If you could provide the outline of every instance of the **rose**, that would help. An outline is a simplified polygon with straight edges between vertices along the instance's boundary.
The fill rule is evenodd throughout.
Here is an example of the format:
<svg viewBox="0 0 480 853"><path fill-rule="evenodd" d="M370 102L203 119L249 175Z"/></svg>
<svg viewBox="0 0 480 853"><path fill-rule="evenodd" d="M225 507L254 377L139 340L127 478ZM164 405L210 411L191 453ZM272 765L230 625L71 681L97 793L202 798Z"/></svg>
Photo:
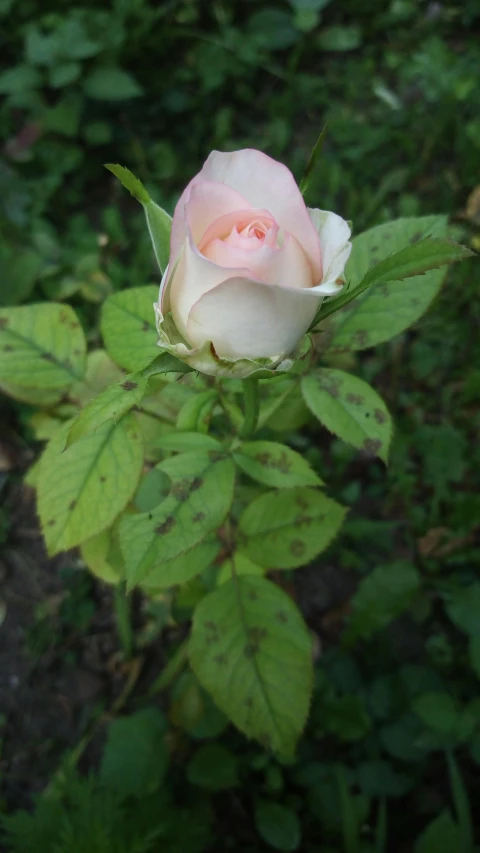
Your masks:
<svg viewBox="0 0 480 853"><path fill-rule="evenodd" d="M246 149L230 153L212 152L200 172L188 185L178 202L173 217L169 263L160 287L159 304L155 306L161 346L203 373L245 376L261 368L282 367L310 326L324 297L338 292L343 283L342 274L351 249L349 226L339 215L321 210L308 210L291 173L285 166L256 150Z"/></svg>

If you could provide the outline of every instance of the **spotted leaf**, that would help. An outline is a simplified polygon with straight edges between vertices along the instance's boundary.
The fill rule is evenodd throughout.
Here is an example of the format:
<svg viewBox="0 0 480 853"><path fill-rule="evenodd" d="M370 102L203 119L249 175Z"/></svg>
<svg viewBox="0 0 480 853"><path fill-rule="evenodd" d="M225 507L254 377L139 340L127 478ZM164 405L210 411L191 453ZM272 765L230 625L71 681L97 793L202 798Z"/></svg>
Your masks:
<svg viewBox="0 0 480 853"><path fill-rule="evenodd" d="M150 512L126 516L120 523L120 543L126 564L129 587L148 580L153 571L155 586L172 585L186 580L182 557L222 524L230 508L233 499L234 467L232 460L216 450L187 452L168 459L158 465L157 469L166 473L171 482L170 492L166 499ZM187 575L192 576L190 568Z"/></svg>
<svg viewBox="0 0 480 853"><path fill-rule="evenodd" d="M265 748L287 756L292 756L307 717L312 688L312 645L308 630L292 599L276 585L262 577L243 575L231 579L203 598L195 610L189 652L192 668L203 687L210 693L216 704L246 736L259 740Z"/></svg>
<svg viewBox="0 0 480 853"><path fill-rule="evenodd" d="M245 442L234 454L235 463L253 479L268 486L279 488L288 488L306 485L318 485L323 483L304 458L292 449L282 444L269 441Z"/></svg>
<svg viewBox="0 0 480 853"><path fill-rule="evenodd" d="M48 389L66 389L74 382L82 379L85 369L86 340L81 325L75 313L69 306L55 303L44 303L0 309L0 382L38 391Z"/></svg>
<svg viewBox="0 0 480 853"><path fill-rule="evenodd" d="M306 564L325 549L339 530L345 514L344 508L315 489L298 487L290 490L272 491L258 496L244 511L239 521L238 534L238 550L260 566L271 569L286 569L295 568Z"/></svg>
<svg viewBox="0 0 480 853"><path fill-rule="evenodd" d="M158 286L149 285L120 291L108 297L103 306L101 318L101 331L107 352L115 362L128 371L138 371L150 363L158 353L157 341L159 336L156 331L153 304L158 298Z"/></svg>
<svg viewBox="0 0 480 853"><path fill-rule="evenodd" d="M302 379L302 390L305 401L314 416L330 431L346 442L372 455L377 455L386 462L392 433L392 420L383 400L367 383L357 377L337 369L323 368Z"/></svg>
<svg viewBox="0 0 480 853"><path fill-rule="evenodd" d="M49 444L40 462L37 478L38 510L49 554L54 554L73 547L94 536L109 526L129 501L136 488L141 472L143 461L143 444L138 428L132 416L128 415L117 422L109 421L92 434L86 436L64 451L70 423L66 424L55 436Z"/></svg>
<svg viewBox="0 0 480 853"><path fill-rule="evenodd" d="M333 353L364 349L388 340L400 333L418 320L426 310L438 292L445 277L447 268L429 270L424 273L400 280L378 281L344 308L337 311L328 320L329 351ZM372 228L352 240L352 252L346 268L346 277L353 289L369 273L375 273L375 265L385 261L395 253L428 237L441 238L447 234L446 218L442 216L428 216L424 217L403 218ZM404 270L397 273L399 279L403 277ZM385 278L391 278L391 271ZM332 299L332 308L336 303Z"/></svg>

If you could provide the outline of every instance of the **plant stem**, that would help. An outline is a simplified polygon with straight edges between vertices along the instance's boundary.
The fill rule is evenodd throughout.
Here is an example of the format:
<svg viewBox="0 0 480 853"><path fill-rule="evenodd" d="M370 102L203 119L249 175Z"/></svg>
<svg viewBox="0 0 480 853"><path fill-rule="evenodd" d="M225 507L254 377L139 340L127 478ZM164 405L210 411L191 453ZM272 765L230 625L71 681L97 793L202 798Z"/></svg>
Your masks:
<svg viewBox="0 0 480 853"><path fill-rule="evenodd" d="M188 638L183 641L159 675L150 688L148 692L148 696L152 696L168 687L179 674L186 664L188 660Z"/></svg>
<svg viewBox="0 0 480 853"><path fill-rule="evenodd" d="M387 841L387 811L386 798L382 797L379 802L377 819L375 843L375 853L385 853Z"/></svg>
<svg viewBox="0 0 480 853"><path fill-rule="evenodd" d="M130 615L130 600L126 590L126 583L120 583L116 585L114 595L114 606L116 621L118 635L126 661L131 658L133 651L133 635Z"/></svg>
<svg viewBox="0 0 480 853"><path fill-rule="evenodd" d="M340 798L341 808L344 849L345 853L359 853L359 829L354 807L354 803L347 782L343 766L339 764L336 767L336 774L338 790Z"/></svg>
<svg viewBox="0 0 480 853"><path fill-rule="evenodd" d="M249 438L255 431L257 426L259 410L258 380L250 378L242 380L244 399L244 420L240 435L241 438Z"/></svg>
<svg viewBox="0 0 480 853"><path fill-rule="evenodd" d="M446 749L446 757L449 773L451 789L461 841L461 849L462 853L468 853L473 850L473 829L471 811L470 805L466 789L456 761L451 749Z"/></svg>
<svg viewBox="0 0 480 853"><path fill-rule="evenodd" d="M66 774L76 767L87 747L101 726L115 718L125 705L133 691L136 685L143 663L142 659L138 658L131 664L126 685L109 710L97 712L88 725L86 732L79 742L67 755L53 776L45 791L47 796L55 792L59 785L62 790Z"/></svg>

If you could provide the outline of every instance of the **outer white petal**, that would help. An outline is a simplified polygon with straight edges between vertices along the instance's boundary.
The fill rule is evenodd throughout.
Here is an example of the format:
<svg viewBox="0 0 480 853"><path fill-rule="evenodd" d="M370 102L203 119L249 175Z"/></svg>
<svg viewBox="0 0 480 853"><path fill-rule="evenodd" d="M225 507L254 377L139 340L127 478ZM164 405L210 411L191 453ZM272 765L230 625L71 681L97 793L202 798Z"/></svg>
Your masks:
<svg viewBox="0 0 480 853"><path fill-rule="evenodd" d="M187 237L176 266L169 280L164 281L161 287L161 292L163 296L162 309L165 313L170 308L175 323L179 331L184 338L189 340L187 328L188 317L192 307L202 296L228 278L236 275L249 277L249 271L245 268L226 269L217 265L203 256L194 245L191 235L187 233Z"/></svg>
<svg viewBox="0 0 480 853"><path fill-rule="evenodd" d="M195 303L190 312L185 336L192 345L199 347L207 340L212 342L216 352L221 358L236 359L243 357L256 358L280 358L291 353L307 330L323 298L323 293L314 288L304 289L285 288L242 277L231 277L207 292Z"/></svg>
<svg viewBox="0 0 480 853"><path fill-rule="evenodd" d="M162 350L170 353L189 365L195 370L208 375L241 379L250 376L254 376L260 379L267 379L280 374L293 373L298 374L302 373L307 369L312 357L312 346L310 338L306 336L301 340L298 347L288 357L276 358L252 359L248 358L226 359L219 357L210 341L206 341L201 347L190 347L181 338L171 318L163 315L159 304L155 302L154 307L159 338L158 345Z"/></svg>
<svg viewBox="0 0 480 853"><path fill-rule="evenodd" d="M296 363L294 357L280 360L275 358L257 359L242 358L233 360L221 359L216 352L211 342L206 340L200 347L191 347L182 339L171 318L163 315L160 305L155 302L154 307L157 328L159 336L158 345L161 349L173 355L189 365L195 370L208 375L236 378L242 378L253 375L259 378L267 378L271 376L273 371L286 372L297 369L301 363ZM304 361L310 356L303 346L298 353L298 357Z"/></svg>
<svg viewBox="0 0 480 853"><path fill-rule="evenodd" d="M305 251L312 266L314 281L319 282L321 277L322 261L318 236L310 218L301 193L290 170L284 165L274 160L267 155L254 149L244 149L230 153L212 151L198 176L204 180L225 184L246 198L253 207L266 208L273 216L279 225L295 237Z"/></svg>
<svg viewBox="0 0 480 853"><path fill-rule="evenodd" d="M335 283L338 279L342 279L346 263L350 254L352 246L350 242L351 230L347 222L341 217L334 213L317 209L309 209L308 211L312 222L316 229L319 237L322 255L323 272L321 281L322 285L329 283ZM326 290L322 291L327 294Z"/></svg>
<svg viewBox="0 0 480 853"><path fill-rule="evenodd" d="M170 311L169 287L171 278L170 271L170 262L166 268L163 274L160 285L159 294L159 299L158 301L162 311L166 314Z"/></svg>

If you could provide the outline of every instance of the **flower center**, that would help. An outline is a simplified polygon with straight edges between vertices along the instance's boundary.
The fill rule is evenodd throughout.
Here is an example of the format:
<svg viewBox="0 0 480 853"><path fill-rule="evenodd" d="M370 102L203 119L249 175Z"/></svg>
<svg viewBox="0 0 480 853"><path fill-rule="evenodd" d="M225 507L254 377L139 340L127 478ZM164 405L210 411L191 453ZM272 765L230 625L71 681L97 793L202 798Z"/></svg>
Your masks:
<svg viewBox="0 0 480 853"><path fill-rule="evenodd" d="M273 220L263 219L258 218L249 222L240 221L236 223L227 235L218 238L225 244L234 248L242 249L248 251L254 251L264 246L275 248L277 244L278 227Z"/></svg>
<svg viewBox="0 0 480 853"><path fill-rule="evenodd" d="M255 238L261 241L265 239L267 233L267 229L264 223L260 221L256 220L245 228L242 234L249 238Z"/></svg>
<svg viewBox="0 0 480 853"><path fill-rule="evenodd" d="M274 219L267 211L248 209L221 216L210 225L207 229L198 245L199 251L207 257L211 258L212 254L217 254L220 250L220 244L227 250L240 250L251 252L266 247L273 249L278 248L279 229Z"/></svg>

